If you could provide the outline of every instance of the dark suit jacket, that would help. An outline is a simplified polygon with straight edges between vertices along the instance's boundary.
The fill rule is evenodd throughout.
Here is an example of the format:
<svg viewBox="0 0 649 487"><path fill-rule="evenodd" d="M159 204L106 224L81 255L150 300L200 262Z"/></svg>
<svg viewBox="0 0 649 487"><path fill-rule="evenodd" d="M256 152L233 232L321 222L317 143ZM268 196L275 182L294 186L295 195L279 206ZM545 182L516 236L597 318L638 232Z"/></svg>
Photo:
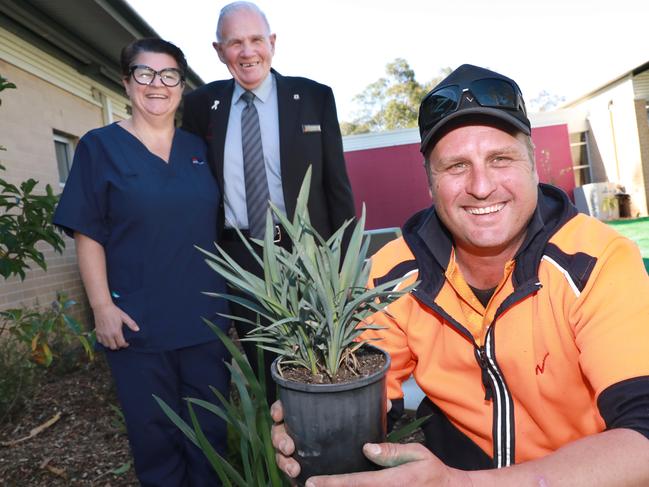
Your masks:
<svg viewBox="0 0 649 487"><path fill-rule="evenodd" d="M299 77L284 77L273 70L276 80L278 101L281 169L284 200L289 219L293 217L299 189L308 166L312 165L312 175L309 202L310 219L315 228L326 239L347 220L354 217L355 211L352 193L343 155L342 143L333 93L329 87L308 79ZM224 145L234 86L234 79L212 82L199 88L185 96L182 123L183 128L202 137L207 141L210 163L223 194ZM305 131L305 126L319 126L321 131ZM217 100L217 109L211 109Z"/></svg>

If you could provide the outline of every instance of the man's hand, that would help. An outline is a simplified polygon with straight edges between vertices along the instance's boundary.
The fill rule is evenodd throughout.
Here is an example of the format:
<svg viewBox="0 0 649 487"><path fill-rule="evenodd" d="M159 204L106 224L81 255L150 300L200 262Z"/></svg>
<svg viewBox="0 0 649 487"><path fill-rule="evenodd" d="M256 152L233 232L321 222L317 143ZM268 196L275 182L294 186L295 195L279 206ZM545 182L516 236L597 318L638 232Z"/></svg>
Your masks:
<svg viewBox="0 0 649 487"><path fill-rule="evenodd" d="M442 486L449 485L460 487L472 485L466 473L446 466L422 444L396 444L392 443L372 444L364 444L363 451L367 458L378 465L389 468L378 471L329 476L321 476L307 479L306 487L365 487L403 485L438 485ZM275 423L271 431L271 439L276 451L276 461L279 468L290 478L296 478L300 472L300 466L290 455L294 452L295 446L292 439L287 435L283 422L283 409L280 401L276 401L271 407L271 416Z"/></svg>
<svg viewBox="0 0 649 487"><path fill-rule="evenodd" d="M122 330L123 323L135 332L139 331L139 327L133 319L113 303L108 303L99 306L93 307L95 326L97 341L111 350L116 350L130 346L124 337Z"/></svg>
<svg viewBox="0 0 649 487"><path fill-rule="evenodd" d="M418 486L439 486L468 487L472 485L467 473L446 466L422 444L397 444L393 443L371 444L364 444L363 451L366 457L375 463L386 468L382 470L341 475L313 477L307 480L306 487L369 487L403 485Z"/></svg>
<svg viewBox="0 0 649 487"><path fill-rule="evenodd" d="M271 427L271 437L272 443L276 450L276 462L279 468L290 478L294 478L298 476L300 472L300 467L299 463L289 456L294 453L295 447L294 442L286 432L283 421L284 418L282 405L280 401L276 401L271 405L270 412L272 418L275 424Z"/></svg>

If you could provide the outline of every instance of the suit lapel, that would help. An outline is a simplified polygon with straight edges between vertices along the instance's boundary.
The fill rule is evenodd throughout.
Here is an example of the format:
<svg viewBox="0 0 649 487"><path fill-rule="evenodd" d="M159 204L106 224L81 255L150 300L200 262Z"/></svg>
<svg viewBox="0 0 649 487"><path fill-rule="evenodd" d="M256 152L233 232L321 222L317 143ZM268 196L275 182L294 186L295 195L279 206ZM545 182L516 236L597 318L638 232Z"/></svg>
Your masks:
<svg viewBox="0 0 649 487"><path fill-rule="evenodd" d="M294 189L290 187L290 177L294 164L294 158L293 141L295 137L298 117L300 110L300 93L294 91L290 85L289 81L274 70L272 70L275 76L277 88L279 129L280 139L280 161L283 184L284 199L287 206L287 213L292 216L295 197L293 194Z"/></svg>
<svg viewBox="0 0 649 487"><path fill-rule="evenodd" d="M213 93L214 95L213 100L209 100L210 106L210 129L208 135L210 139L210 161L222 192L224 189L223 167L224 163L224 148L233 91L234 89L234 80L229 80L224 83L223 88L218 87Z"/></svg>

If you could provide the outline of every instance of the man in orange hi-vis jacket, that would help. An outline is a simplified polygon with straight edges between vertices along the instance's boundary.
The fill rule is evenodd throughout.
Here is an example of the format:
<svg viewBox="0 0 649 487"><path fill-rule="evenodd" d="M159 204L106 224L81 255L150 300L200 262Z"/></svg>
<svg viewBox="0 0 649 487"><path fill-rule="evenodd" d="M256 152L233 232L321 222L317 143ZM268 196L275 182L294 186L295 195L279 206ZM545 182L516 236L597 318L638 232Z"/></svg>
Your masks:
<svg viewBox="0 0 649 487"><path fill-rule="evenodd" d="M308 487L420 485L443 486L649 486L649 282L637 246L594 218L579 213L560 189L537 182L529 122L520 90L514 80L482 68L463 64L423 98L420 108L419 126L433 206L413 216L403 227L403 237L388 244L372 258L372 285L404 275L404 284L419 281L415 289L390 305L388 311L374 318L387 328L372 332L393 358L387 380L394 413L403 407L401 383L412 374L426 395L417 415L431 415L423 427L427 445L365 444L364 451L368 458L386 469L373 472L311 478ZM291 478L299 473L299 464L289 457L295 447L282 426L281 404L273 404L273 437L279 465Z"/></svg>

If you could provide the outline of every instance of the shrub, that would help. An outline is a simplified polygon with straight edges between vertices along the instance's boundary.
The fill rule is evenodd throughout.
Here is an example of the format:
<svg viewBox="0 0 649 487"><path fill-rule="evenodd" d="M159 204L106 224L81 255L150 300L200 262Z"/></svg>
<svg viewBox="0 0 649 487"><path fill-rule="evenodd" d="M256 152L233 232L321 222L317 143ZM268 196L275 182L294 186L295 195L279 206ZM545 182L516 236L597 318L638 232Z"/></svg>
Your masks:
<svg viewBox="0 0 649 487"><path fill-rule="evenodd" d="M216 326L208 323L224 344L232 356L234 364L228 364L236 392L232 398L226 398L217 389L212 389L215 395L215 403L192 398L185 398L193 424L188 424L180 417L159 397L153 396L172 422L197 446L202 449L224 486L253 487L282 487L290 485L275 463L275 452L270 439L270 429L272 424L263 381L263 371L257 379L247 359L228 336ZM228 427L228 442L234 446L233 455L227 459L219 455L204 435L195 413L195 407L204 408L224 420Z"/></svg>
<svg viewBox="0 0 649 487"><path fill-rule="evenodd" d="M50 185L46 185L44 194L33 194L38 182L31 178L15 186L0 177L0 276L7 278L13 275L19 275L21 279L25 279L25 270L31 266L27 263L31 260L43 269L47 269L43 254L35 247L40 241L48 244L56 251L60 253L65 245L58 231L51 222L52 217L58 198L54 193ZM0 92L9 88L15 89L17 87L0 76ZM4 166L0 165L0 170L5 170ZM0 150L6 150L1 145Z"/></svg>
<svg viewBox="0 0 649 487"><path fill-rule="evenodd" d="M33 362L25 359L25 353L17 347L14 341L0 337L0 423L2 423L8 418L21 409L27 399L33 395L35 383L37 378L41 372Z"/></svg>
<svg viewBox="0 0 649 487"><path fill-rule="evenodd" d="M34 308L22 308L0 311L0 419L18 409L33 392L33 385L41 369L49 368L58 359L69 358L68 354L71 348L80 345L88 359L94 359L94 332L86 331L82 325L69 314L70 308L76 304L73 300L69 300L64 294L58 292L56 300L44 309Z"/></svg>

